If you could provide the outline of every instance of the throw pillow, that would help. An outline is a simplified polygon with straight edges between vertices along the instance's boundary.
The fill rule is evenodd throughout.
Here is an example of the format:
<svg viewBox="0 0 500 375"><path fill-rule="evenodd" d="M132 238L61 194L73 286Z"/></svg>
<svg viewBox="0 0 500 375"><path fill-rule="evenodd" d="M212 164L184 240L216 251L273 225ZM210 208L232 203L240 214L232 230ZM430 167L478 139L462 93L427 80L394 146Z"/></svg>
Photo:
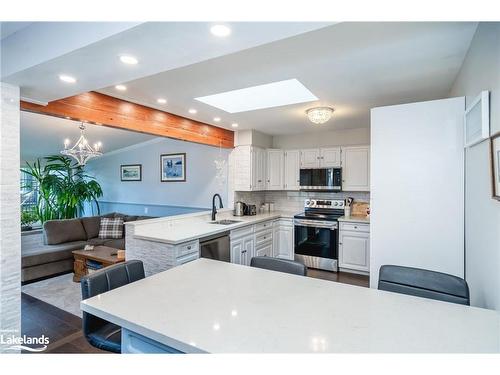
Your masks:
<svg viewBox="0 0 500 375"><path fill-rule="evenodd" d="M123 229L124 223L123 218L101 218L100 225L99 234L99 238L104 239L117 239L123 237Z"/></svg>

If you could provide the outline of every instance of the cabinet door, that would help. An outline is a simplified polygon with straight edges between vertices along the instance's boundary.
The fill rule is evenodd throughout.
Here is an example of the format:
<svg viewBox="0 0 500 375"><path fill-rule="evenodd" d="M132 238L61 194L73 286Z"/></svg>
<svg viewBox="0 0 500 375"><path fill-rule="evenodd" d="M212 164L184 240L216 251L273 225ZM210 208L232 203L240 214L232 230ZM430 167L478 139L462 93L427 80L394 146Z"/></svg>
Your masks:
<svg viewBox="0 0 500 375"><path fill-rule="evenodd" d="M319 149L303 149L305 150L301 150L301 165L300 163L301 168L315 168L319 167L320 156L319 153Z"/></svg>
<svg viewBox="0 0 500 375"><path fill-rule="evenodd" d="M230 170L228 176L235 191L248 191L252 190L253 184L252 176L253 154L252 150L250 146L237 146L232 151L229 158L229 166Z"/></svg>
<svg viewBox="0 0 500 375"><path fill-rule="evenodd" d="M231 240L230 244L231 250L230 256L231 258L231 263L240 264L241 264L241 256L243 249L243 239L238 239L234 240Z"/></svg>
<svg viewBox="0 0 500 375"><path fill-rule="evenodd" d="M340 233L339 248L339 267L361 271L369 272L369 233L341 231Z"/></svg>
<svg viewBox="0 0 500 375"><path fill-rule="evenodd" d="M257 191L260 190L265 190L266 182L266 153L263 149L256 147L252 147L252 161L251 172L253 185L251 190Z"/></svg>
<svg viewBox="0 0 500 375"><path fill-rule="evenodd" d="M284 186L285 190L299 190L300 186L300 150L290 150L285 152L284 159Z"/></svg>
<svg viewBox="0 0 500 375"><path fill-rule="evenodd" d="M370 146L355 146L353 147L346 147L342 148L342 180L343 178L342 190L347 191L370 191Z"/></svg>
<svg viewBox="0 0 500 375"><path fill-rule="evenodd" d="M240 260L241 258L241 260L240 264L245 265L250 265L250 261L253 256L254 250L254 240L253 235L246 237L243 239L243 243Z"/></svg>
<svg viewBox="0 0 500 375"><path fill-rule="evenodd" d="M268 242L270 243L263 244L256 248L255 252L255 256L267 256L272 257L273 255L273 244L272 242Z"/></svg>
<svg viewBox="0 0 500 375"><path fill-rule="evenodd" d="M331 148L321 148L319 154L320 152L320 167L340 167L341 165L341 148L339 147L333 147Z"/></svg>
<svg viewBox="0 0 500 375"><path fill-rule="evenodd" d="M284 152L281 150L267 150L267 190L282 190L284 186L283 185L283 174Z"/></svg>
<svg viewBox="0 0 500 375"><path fill-rule="evenodd" d="M278 226L278 230L274 234L275 238L277 237L274 248L274 256L279 258L294 260L294 249L293 234L294 236L293 226L291 222L281 220Z"/></svg>

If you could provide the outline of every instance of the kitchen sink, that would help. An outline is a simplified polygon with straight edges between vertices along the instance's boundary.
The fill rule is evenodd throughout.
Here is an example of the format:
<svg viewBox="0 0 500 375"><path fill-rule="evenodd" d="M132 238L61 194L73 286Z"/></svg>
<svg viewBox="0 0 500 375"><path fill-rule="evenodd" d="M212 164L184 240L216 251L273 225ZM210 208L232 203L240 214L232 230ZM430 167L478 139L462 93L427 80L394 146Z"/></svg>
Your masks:
<svg viewBox="0 0 500 375"><path fill-rule="evenodd" d="M231 220L225 219L223 220L211 221L210 224L228 225L239 223L242 221L236 220Z"/></svg>

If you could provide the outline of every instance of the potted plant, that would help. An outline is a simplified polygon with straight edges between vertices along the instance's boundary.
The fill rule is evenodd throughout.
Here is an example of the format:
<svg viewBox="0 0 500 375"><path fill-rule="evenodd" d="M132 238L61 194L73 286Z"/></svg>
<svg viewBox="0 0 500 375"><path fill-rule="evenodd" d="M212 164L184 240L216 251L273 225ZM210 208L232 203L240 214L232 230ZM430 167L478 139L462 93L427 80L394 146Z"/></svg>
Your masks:
<svg viewBox="0 0 500 375"><path fill-rule="evenodd" d="M22 211L21 214L21 231L28 231L32 230L32 224L38 221L38 218L36 214L37 213L32 210L28 210L30 211Z"/></svg>

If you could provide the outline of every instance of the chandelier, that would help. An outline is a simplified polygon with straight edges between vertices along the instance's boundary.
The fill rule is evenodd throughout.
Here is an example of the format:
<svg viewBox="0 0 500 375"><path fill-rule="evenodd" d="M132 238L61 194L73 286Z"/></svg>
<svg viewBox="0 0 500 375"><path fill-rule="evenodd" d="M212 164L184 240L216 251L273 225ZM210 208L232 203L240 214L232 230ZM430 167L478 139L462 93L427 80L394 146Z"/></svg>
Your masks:
<svg viewBox="0 0 500 375"><path fill-rule="evenodd" d="M316 124L322 124L327 122L331 117L334 111L334 109L329 107L314 107L316 108L311 108L305 111L310 121Z"/></svg>
<svg viewBox="0 0 500 375"><path fill-rule="evenodd" d="M92 158L97 157L102 155L101 148L102 145L101 142L95 143L92 148L84 135L85 127L83 121L79 127L81 134L78 140L72 148L69 148L70 140L68 139L64 140L64 145L65 149L61 151L61 154L73 157L81 166L85 165L88 160Z"/></svg>

